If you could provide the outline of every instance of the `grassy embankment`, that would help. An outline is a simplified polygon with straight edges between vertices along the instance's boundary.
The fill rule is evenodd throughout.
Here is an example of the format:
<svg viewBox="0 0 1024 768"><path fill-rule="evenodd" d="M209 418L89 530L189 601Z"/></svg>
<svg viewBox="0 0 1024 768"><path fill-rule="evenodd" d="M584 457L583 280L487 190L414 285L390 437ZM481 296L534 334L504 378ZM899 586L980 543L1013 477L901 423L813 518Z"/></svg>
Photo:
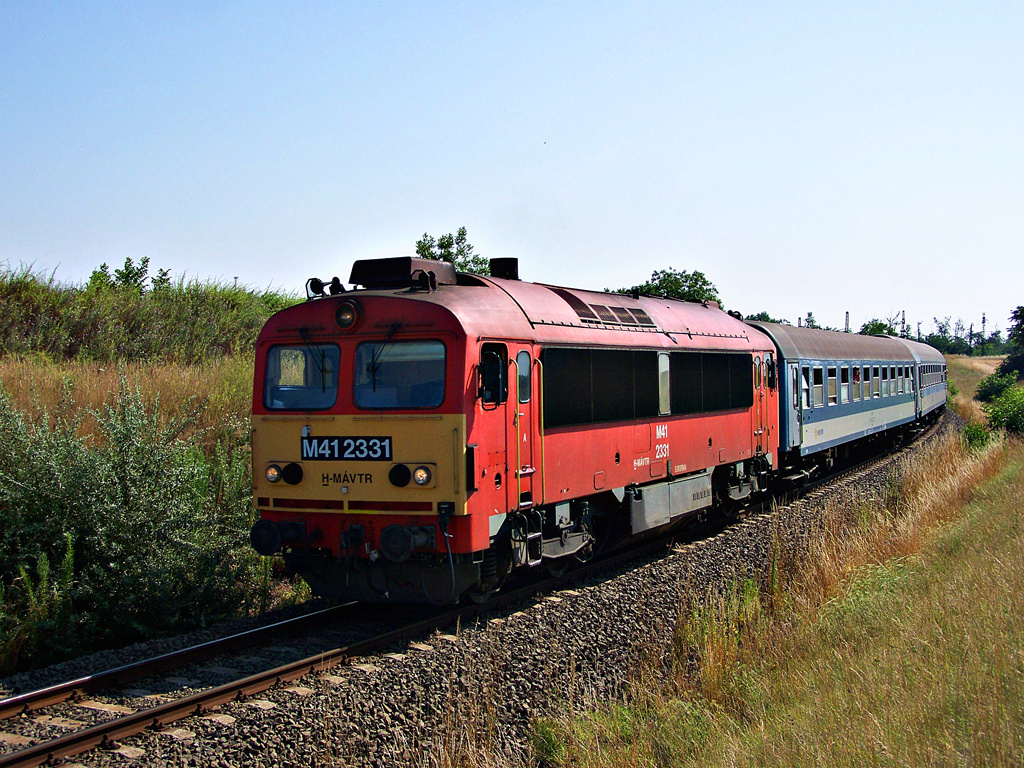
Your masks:
<svg viewBox="0 0 1024 768"><path fill-rule="evenodd" d="M294 297L213 283L164 281L150 290L145 270L127 270L83 286L64 286L27 270L0 273L0 448L0 673L106 647L188 629L267 604L267 564L248 550L247 533L252 518L249 444L253 341L270 313L295 301Z"/></svg>
<svg viewBox="0 0 1024 768"><path fill-rule="evenodd" d="M918 458L880 499L830 509L820 528L813 532L807 557L777 564L777 577L764 584L738 583L730 595L697 600L682 610L671 649L653 649L665 665L642 672L624 701L598 711L544 720L536 725L537 752L542 764L564 766L1019 765L1024 747L1024 528L1019 519L1024 500L1024 447L1020 442L991 441L975 449L954 435ZM952 405L963 414L979 416L970 398L991 362L961 359L949 362L950 378L961 392Z"/></svg>

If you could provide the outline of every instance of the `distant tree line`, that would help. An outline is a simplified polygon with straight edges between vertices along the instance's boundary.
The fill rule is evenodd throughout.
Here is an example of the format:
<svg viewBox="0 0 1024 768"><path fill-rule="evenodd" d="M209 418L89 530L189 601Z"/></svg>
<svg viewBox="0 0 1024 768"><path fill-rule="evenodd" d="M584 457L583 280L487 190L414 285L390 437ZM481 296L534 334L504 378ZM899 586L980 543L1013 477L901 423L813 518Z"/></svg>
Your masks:
<svg viewBox="0 0 1024 768"><path fill-rule="evenodd" d="M865 335L886 335L917 339L932 346L944 354L975 355L1011 355L1014 346L1011 340L1014 333L1020 333L1020 307L1010 317L1014 329L1005 338L998 328L987 334L968 325L961 319L933 317L935 330L922 337L919 328L914 332L914 324L905 322L900 314L871 319L863 323L858 333ZM715 300L724 310L724 303L716 287L703 272L670 268L654 271L648 281L619 289L605 288L607 292L705 302ZM466 227L460 227L457 231L435 238L425 233L415 246L417 256L451 263L458 271L489 275L489 261L477 253L468 241ZM843 329L820 325L813 312L809 311L797 322L805 328L838 331ZM746 315L745 320L790 324L789 319L773 317L767 310ZM114 277L118 280L127 279L118 271ZM131 281L133 276L130 272L126 278Z"/></svg>

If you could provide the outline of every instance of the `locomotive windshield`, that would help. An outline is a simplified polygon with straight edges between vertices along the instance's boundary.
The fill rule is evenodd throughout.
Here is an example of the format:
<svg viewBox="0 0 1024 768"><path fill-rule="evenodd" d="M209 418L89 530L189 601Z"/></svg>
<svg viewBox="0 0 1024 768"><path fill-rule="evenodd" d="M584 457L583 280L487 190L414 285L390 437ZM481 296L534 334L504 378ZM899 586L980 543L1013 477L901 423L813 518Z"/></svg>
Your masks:
<svg viewBox="0 0 1024 768"><path fill-rule="evenodd" d="M305 344L290 346L275 346L270 349L267 356L264 389L264 405L268 410L322 410L332 407L337 399L340 352L338 346L330 344Z"/></svg>
<svg viewBox="0 0 1024 768"><path fill-rule="evenodd" d="M358 346L356 352L354 398L357 407L367 409L402 409L431 408L439 406L444 399L445 347L440 341L411 341L397 342L385 341L381 342L364 342Z"/></svg>

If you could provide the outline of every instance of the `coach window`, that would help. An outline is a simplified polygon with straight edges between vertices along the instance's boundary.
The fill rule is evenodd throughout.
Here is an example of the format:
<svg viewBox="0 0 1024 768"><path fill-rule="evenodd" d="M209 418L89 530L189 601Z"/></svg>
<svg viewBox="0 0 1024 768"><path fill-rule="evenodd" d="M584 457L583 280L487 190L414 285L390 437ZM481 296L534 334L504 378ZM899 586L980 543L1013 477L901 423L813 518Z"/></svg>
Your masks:
<svg viewBox="0 0 1024 768"><path fill-rule="evenodd" d="M897 395L897 383L896 372L897 370L895 366L890 366L890 377L889 375L890 383L890 395Z"/></svg>
<svg viewBox="0 0 1024 768"><path fill-rule="evenodd" d="M762 375L761 360L760 356L755 356L753 364L754 390L761 390Z"/></svg>
<svg viewBox="0 0 1024 768"><path fill-rule="evenodd" d="M529 351L523 350L518 353L516 360L518 378L517 382L518 396L519 403L528 403L531 398L531 359Z"/></svg>
<svg viewBox="0 0 1024 768"><path fill-rule="evenodd" d="M802 368L802 407L805 409L810 408L810 369L807 365Z"/></svg>
<svg viewBox="0 0 1024 768"><path fill-rule="evenodd" d="M898 393L903 394L904 392L905 370L903 366L899 366L897 370L898 376Z"/></svg>
<svg viewBox="0 0 1024 768"><path fill-rule="evenodd" d="M837 388L837 368L834 366L828 366L828 405L836 405L838 401Z"/></svg>
<svg viewBox="0 0 1024 768"><path fill-rule="evenodd" d="M861 390L862 386L861 371L861 366L855 364L852 368L852 386L851 391L852 397L852 401L856 402L861 399Z"/></svg>
<svg viewBox="0 0 1024 768"><path fill-rule="evenodd" d="M890 388L889 369L887 366L883 366L881 370L881 393L882 397L887 397L890 393Z"/></svg>
<svg viewBox="0 0 1024 768"><path fill-rule="evenodd" d="M847 364L840 368L840 403L850 403L850 368Z"/></svg>
<svg viewBox="0 0 1024 768"><path fill-rule="evenodd" d="M823 368L816 365L813 369L813 404L815 408L824 405L824 373Z"/></svg>
<svg viewBox="0 0 1024 768"><path fill-rule="evenodd" d="M659 353L658 358L659 415L669 415L671 407L670 370L670 358L668 353Z"/></svg>
<svg viewBox="0 0 1024 768"><path fill-rule="evenodd" d="M872 375L872 387L873 385L872 395L875 399L881 396L881 379L879 366L873 366Z"/></svg>

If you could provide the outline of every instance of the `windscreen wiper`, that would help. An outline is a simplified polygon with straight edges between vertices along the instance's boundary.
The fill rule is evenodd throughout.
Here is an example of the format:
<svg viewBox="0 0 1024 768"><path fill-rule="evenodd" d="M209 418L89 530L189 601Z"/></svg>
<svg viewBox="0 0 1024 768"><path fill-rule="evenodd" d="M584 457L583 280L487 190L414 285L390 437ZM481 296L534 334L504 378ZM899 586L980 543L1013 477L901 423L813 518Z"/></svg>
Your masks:
<svg viewBox="0 0 1024 768"><path fill-rule="evenodd" d="M303 342L307 349L311 354L315 365L320 374L321 382L321 391L325 392L327 388L327 382L328 372L324 364L326 359L326 351L320 350L313 346L309 335L308 328L304 327L299 327L298 332Z"/></svg>
<svg viewBox="0 0 1024 768"><path fill-rule="evenodd" d="M392 338L399 329L402 323L394 322L390 327L383 341L377 349L373 356L369 365L369 371L371 375L372 390L376 392L376 373L380 366L384 352L390 344Z"/></svg>

